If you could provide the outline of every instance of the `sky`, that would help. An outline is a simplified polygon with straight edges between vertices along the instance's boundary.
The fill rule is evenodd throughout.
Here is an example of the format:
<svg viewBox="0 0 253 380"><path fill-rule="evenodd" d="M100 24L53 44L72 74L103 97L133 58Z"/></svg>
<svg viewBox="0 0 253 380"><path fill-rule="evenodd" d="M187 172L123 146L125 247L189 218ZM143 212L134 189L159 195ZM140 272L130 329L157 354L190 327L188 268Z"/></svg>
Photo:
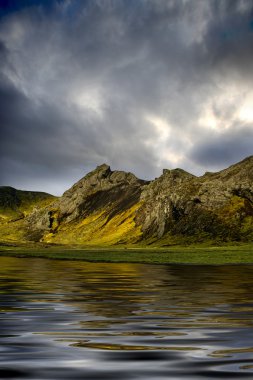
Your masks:
<svg viewBox="0 0 253 380"><path fill-rule="evenodd" d="M206 171L218 171L253 154L253 0L26 0L0 0L0 184L28 190L38 190L60 195L88 172L103 163L109 164L113 170L131 171L140 178L153 179L161 175L163 168L171 169L179 167L199 176Z"/></svg>

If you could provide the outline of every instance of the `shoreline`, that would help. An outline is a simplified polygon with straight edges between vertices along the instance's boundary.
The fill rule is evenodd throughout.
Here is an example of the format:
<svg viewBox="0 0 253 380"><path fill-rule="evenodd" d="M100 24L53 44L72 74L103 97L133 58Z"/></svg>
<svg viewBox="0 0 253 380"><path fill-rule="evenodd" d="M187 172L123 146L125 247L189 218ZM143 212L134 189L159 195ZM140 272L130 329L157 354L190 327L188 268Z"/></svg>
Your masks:
<svg viewBox="0 0 253 380"><path fill-rule="evenodd" d="M253 264L253 244L245 245L217 246L192 246L182 247L178 246L168 247L104 247L70 247L62 246L32 247L4 245L0 245L0 257L33 258L40 258L62 260L77 260L89 262L114 263L129 263L152 264L174 264L209 265L222 265L229 264L233 265L246 264Z"/></svg>

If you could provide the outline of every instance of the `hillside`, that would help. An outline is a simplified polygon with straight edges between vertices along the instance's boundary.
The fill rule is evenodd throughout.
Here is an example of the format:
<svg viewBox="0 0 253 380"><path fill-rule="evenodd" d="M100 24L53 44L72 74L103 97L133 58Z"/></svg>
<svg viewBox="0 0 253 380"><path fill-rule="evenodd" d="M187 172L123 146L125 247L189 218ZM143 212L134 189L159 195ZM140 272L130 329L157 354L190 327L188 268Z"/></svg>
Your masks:
<svg viewBox="0 0 253 380"><path fill-rule="evenodd" d="M26 218L34 211L36 207L40 209L49 205L56 197L46 193L42 192L26 191L18 190L12 187L4 186L0 186L0 239L3 241L20 241L27 240L26 225Z"/></svg>
<svg viewBox="0 0 253 380"><path fill-rule="evenodd" d="M62 244L104 245L123 244L156 244L160 245L185 244L200 242L252 241L253 237L253 155L240 162L226 169L216 173L207 173L201 177L197 177L180 169L169 170L165 169L160 177L150 182L141 180L132 174L119 171L111 171L110 167L104 164L98 167L79 181L61 197L54 199L48 195L36 200L31 198L26 200L27 214L22 211L22 203L16 208L15 203L11 202L12 206L8 206L8 197L1 204L5 212L12 210L23 213L23 217L16 240L20 239L21 234L23 240ZM12 239L14 238L16 227L20 221L13 219L7 223L12 225ZM8 240L9 238L4 239L2 231L1 240Z"/></svg>

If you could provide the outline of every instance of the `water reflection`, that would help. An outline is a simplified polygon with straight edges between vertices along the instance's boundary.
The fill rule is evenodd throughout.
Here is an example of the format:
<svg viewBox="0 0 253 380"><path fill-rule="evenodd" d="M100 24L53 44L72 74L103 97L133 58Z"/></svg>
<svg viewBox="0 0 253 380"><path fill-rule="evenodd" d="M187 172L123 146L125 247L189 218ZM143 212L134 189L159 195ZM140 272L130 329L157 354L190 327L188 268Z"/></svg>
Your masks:
<svg viewBox="0 0 253 380"><path fill-rule="evenodd" d="M158 266L135 264L105 264L62 261L53 261L41 259L18 259L1 257L0 262L0 378L59 379L168 379L253 378L253 266Z"/></svg>

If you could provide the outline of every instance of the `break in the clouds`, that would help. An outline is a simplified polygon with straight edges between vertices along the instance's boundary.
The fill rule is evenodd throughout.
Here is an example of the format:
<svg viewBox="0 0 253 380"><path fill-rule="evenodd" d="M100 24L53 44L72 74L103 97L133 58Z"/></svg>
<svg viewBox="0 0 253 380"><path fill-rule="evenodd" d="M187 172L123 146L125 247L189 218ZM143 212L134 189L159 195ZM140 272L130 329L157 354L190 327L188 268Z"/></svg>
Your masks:
<svg viewBox="0 0 253 380"><path fill-rule="evenodd" d="M181 167L198 175L207 170L219 170L253 153L253 0L107 0L1 1L0 22L0 72L1 184L30 189L39 189L60 194L75 181L97 165L106 162L114 169L131 171L141 178L152 178L161 174L162 168Z"/></svg>

